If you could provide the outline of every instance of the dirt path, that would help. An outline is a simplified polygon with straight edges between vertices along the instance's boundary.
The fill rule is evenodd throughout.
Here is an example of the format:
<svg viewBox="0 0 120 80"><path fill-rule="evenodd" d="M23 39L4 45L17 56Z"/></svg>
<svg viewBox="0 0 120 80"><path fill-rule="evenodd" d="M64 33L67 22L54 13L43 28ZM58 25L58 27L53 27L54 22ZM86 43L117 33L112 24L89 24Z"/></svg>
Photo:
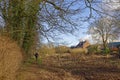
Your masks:
<svg viewBox="0 0 120 80"><path fill-rule="evenodd" d="M85 80L84 77L81 76L74 76L70 74L72 73L66 72L65 71L61 69L60 71L60 69L50 68L45 68L44 66L44 68L36 64L32 64L32 65L26 67L22 69L22 70L19 77L17 78L20 80L80 80L78 79L82 80ZM81 79L79 78L81 77Z"/></svg>
<svg viewBox="0 0 120 80"><path fill-rule="evenodd" d="M44 62L42 63L44 64L39 65L35 63L32 64L28 66L22 68L20 72L20 74L18 78L18 80L120 80L120 60L111 58L100 58L102 57L98 58L99 57L95 58L90 58L90 57L83 59L82 58L79 60L76 59L75 61L72 59L65 56L63 58L63 56L58 60L58 62L56 57L52 57L46 58Z"/></svg>

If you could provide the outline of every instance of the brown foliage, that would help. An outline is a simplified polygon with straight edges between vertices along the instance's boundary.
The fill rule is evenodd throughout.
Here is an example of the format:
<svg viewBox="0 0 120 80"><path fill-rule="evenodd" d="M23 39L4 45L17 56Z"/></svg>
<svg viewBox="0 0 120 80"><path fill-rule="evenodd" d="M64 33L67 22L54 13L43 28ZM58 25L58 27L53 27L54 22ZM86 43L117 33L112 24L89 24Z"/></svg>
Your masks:
<svg viewBox="0 0 120 80"><path fill-rule="evenodd" d="M13 41L11 40L7 37L0 36L0 80L15 80L16 71L17 71L20 66L20 64L22 60L22 54L20 49L17 44Z"/></svg>
<svg viewBox="0 0 120 80"><path fill-rule="evenodd" d="M71 54L66 53L64 54L59 54L45 57L42 61L42 64L40 65L32 64L21 69L21 71L18 77L18 80L120 80L120 60L117 58L111 55L106 56L102 55L78 55L73 57Z"/></svg>
<svg viewBox="0 0 120 80"><path fill-rule="evenodd" d="M65 46L58 46L55 48L57 54L58 53L69 53L70 49L69 47Z"/></svg>

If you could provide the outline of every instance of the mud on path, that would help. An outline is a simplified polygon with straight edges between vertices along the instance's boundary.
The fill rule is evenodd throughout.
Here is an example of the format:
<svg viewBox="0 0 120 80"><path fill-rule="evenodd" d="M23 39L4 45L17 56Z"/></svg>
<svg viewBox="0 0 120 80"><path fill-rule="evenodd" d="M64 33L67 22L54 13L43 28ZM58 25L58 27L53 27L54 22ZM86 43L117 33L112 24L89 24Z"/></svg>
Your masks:
<svg viewBox="0 0 120 80"><path fill-rule="evenodd" d="M43 63L40 65L39 65L36 63L34 63L30 65L25 67L20 70L20 74L18 78L20 80L120 80L120 60L118 58L112 57L96 56L73 56L66 54L68 55L57 55L46 57L47 58L43 59Z"/></svg>

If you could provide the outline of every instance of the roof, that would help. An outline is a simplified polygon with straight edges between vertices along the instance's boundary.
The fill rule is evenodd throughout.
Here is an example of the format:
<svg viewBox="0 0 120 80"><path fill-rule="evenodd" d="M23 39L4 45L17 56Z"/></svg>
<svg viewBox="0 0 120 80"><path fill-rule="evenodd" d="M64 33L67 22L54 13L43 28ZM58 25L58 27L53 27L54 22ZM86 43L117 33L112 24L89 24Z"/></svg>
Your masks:
<svg viewBox="0 0 120 80"><path fill-rule="evenodd" d="M109 45L107 46L111 47L115 47L120 46L120 42L112 42L107 44Z"/></svg>
<svg viewBox="0 0 120 80"><path fill-rule="evenodd" d="M76 48L80 48L80 47L82 48L86 48L90 45L89 41L85 40L86 41L82 41L77 44L79 45L76 45Z"/></svg>

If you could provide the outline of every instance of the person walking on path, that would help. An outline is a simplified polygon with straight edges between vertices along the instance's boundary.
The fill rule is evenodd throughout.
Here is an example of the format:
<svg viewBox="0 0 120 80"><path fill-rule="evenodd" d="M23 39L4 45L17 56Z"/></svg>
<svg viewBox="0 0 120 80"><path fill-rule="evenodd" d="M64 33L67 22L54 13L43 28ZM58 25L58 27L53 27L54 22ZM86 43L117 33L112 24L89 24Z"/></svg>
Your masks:
<svg viewBox="0 0 120 80"><path fill-rule="evenodd" d="M34 54L34 55L37 62L39 54L37 52Z"/></svg>

